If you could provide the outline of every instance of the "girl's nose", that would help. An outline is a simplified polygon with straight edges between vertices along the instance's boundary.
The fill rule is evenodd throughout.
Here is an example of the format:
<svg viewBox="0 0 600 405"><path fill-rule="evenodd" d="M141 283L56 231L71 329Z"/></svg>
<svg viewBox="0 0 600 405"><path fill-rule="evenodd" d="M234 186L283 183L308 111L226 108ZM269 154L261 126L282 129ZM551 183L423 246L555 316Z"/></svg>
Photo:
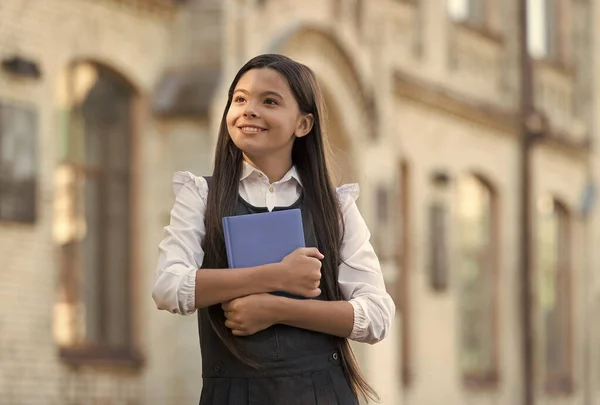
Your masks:
<svg viewBox="0 0 600 405"><path fill-rule="evenodd" d="M245 110L244 111L244 117L249 117L256 118L257 116L255 109L250 105L248 104Z"/></svg>

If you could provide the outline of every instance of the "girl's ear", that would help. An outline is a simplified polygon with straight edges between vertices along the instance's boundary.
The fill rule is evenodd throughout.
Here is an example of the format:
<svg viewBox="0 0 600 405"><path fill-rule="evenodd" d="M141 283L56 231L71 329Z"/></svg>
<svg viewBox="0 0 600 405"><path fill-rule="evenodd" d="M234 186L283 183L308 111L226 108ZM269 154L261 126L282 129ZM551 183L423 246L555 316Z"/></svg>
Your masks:
<svg viewBox="0 0 600 405"><path fill-rule="evenodd" d="M296 130L294 134L297 138L303 137L308 134L311 130L313 126L314 122L314 118L313 114L308 114L300 117Z"/></svg>

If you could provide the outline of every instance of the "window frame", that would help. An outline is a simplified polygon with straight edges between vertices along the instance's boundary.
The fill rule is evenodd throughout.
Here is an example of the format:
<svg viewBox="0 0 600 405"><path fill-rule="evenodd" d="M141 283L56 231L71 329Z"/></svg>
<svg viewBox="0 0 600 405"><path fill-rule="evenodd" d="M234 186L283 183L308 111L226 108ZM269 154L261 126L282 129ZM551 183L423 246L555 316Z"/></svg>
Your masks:
<svg viewBox="0 0 600 405"><path fill-rule="evenodd" d="M471 390L497 390L500 380L499 368L500 350L500 338L499 287L500 259L499 255L500 249L500 236L501 232L500 221L500 203L498 194L494 186L486 178L475 173L470 172L462 175L472 177L478 185L486 190L489 196L489 245L488 249L490 276L489 281L492 294L489 311L491 315L491 333L492 339L490 357L490 367L485 370L465 370L459 362L460 373L464 386ZM459 353L462 354L462 325L458 328L459 338ZM459 314L459 323L463 318L460 297L458 304ZM459 256L462 261L463 249L459 242L458 248ZM458 294L463 295L462 280L458 287ZM459 233L461 228L461 218L459 212L458 217ZM460 206L460 185L458 192Z"/></svg>
<svg viewBox="0 0 600 405"><path fill-rule="evenodd" d="M70 127L73 120L82 119L81 107L83 103L74 101L73 86L77 67L87 64L109 73L115 80L126 86L128 93L129 115L127 122L128 126L128 151L126 168L112 169L103 161L98 168L98 163L89 163L71 155L68 145L60 165L71 170L74 174L69 197L73 207L73 219L77 220L81 214L78 206L84 190L80 185L88 175L99 180L99 188L106 187L117 178L126 176L127 187L125 200L128 235L127 273L128 284L124 298L128 308L121 309L128 312L125 321L129 325L124 344L112 344L108 342L107 332L109 312L104 306L107 298L100 298L98 322L102 338L95 341L83 338L80 342L75 331L75 342L57 342L60 358L65 362L73 365L95 363L139 369L146 362L139 348L136 330L136 315L139 311L136 298L138 294L135 281L140 261L136 244L139 232L137 228L138 219L134 214L138 205L136 189L136 169L139 158L136 151L143 100L135 85L119 72L104 64L95 61L83 60L71 63L65 71L65 82L67 117L67 130L62 136L70 137ZM61 275L60 285L63 290L64 304L69 305L82 305L83 281L85 277L83 271L85 264L78 262L78 255L83 254L82 238L58 245L58 250ZM99 277L100 282L98 295L106 297L108 288L108 277ZM77 310L71 320L80 328L83 321ZM105 193L100 193L105 205L101 209L105 214L109 208L105 201L110 196ZM103 226L98 230L100 238L106 239L107 227Z"/></svg>

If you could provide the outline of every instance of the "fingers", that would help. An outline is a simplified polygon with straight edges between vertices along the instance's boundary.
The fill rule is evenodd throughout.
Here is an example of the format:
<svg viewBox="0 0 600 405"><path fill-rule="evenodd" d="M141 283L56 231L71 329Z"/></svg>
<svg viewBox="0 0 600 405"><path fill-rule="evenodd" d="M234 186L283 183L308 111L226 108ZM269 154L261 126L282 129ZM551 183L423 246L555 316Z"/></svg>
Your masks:
<svg viewBox="0 0 600 405"><path fill-rule="evenodd" d="M298 252L303 255L315 258L320 260L324 259L324 256L317 248L311 247L307 248L301 248L297 249Z"/></svg>
<svg viewBox="0 0 600 405"><path fill-rule="evenodd" d="M318 259L313 257L309 257L309 260L313 261L316 264L314 265L318 265L319 269L322 268L322 262Z"/></svg>
<svg viewBox="0 0 600 405"><path fill-rule="evenodd" d="M227 319L225 322L225 326L230 329L234 330L237 329L241 329L241 325L237 322Z"/></svg>
<svg viewBox="0 0 600 405"><path fill-rule="evenodd" d="M307 298L316 298L321 295L321 290L320 288L316 288L312 290L309 290L307 293L299 294Z"/></svg>
<svg viewBox="0 0 600 405"><path fill-rule="evenodd" d="M240 323L235 322L228 319L228 320L225 321L225 326L229 329L230 329L233 335L236 336L247 336L253 334L248 331L244 329Z"/></svg>
<svg viewBox="0 0 600 405"><path fill-rule="evenodd" d="M224 302L223 302L221 306L224 311L232 311L236 309L238 307L240 298L237 298L232 300Z"/></svg>

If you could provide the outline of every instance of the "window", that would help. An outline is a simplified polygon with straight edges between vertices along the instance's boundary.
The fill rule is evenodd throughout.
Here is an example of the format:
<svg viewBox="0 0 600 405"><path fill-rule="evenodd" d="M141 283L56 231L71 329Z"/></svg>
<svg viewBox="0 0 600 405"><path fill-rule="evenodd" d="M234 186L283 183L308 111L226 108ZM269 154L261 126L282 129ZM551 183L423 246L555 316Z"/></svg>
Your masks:
<svg viewBox="0 0 600 405"><path fill-rule="evenodd" d="M452 19L458 21L467 22L475 26L486 26L488 23L488 14L489 10L488 0L448 0L447 6L448 8L448 12Z"/></svg>
<svg viewBox="0 0 600 405"><path fill-rule="evenodd" d="M34 109L23 106L1 103L0 108L0 221L28 223L33 223L36 219L37 159L37 134L38 122L37 113Z"/></svg>
<svg viewBox="0 0 600 405"><path fill-rule="evenodd" d="M569 216L565 207L551 198L547 197L540 200L538 210L537 248L538 262L538 291L541 328L541 369L547 388L563 390L570 388L571 380L571 334L572 328L570 311L571 295L570 263L571 259L570 244L570 225Z"/></svg>
<svg viewBox="0 0 600 405"><path fill-rule="evenodd" d="M430 204L428 213L429 229L429 244L430 250L428 255L429 259L430 287L437 292L445 292L448 287L448 269L449 265L448 258L448 248L447 244L448 234L447 225L449 208L442 202L436 201Z"/></svg>
<svg viewBox="0 0 600 405"><path fill-rule="evenodd" d="M61 95L66 108L63 114L64 129L60 145L62 160L56 173L56 210L54 236L59 246L62 275L59 286L59 296L55 311L55 336L62 348L97 349L123 349L131 346L131 295L130 291L131 249L130 241L131 237L131 158L132 108L135 94L131 85L114 71L93 63L76 63L66 71Z"/></svg>
<svg viewBox="0 0 600 405"><path fill-rule="evenodd" d="M387 188L387 185L380 184L376 187L375 202L375 212L377 221L377 225L372 234L372 243L380 260L387 260L394 255L395 250L397 247L394 239L390 234L392 222L390 212L390 193Z"/></svg>
<svg viewBox="0 0 600 405"><path fill-rule="evenodd" d="M571 58L571 47L572 35L571 18L572 6L570 1L566 0L528 0L529 13L528 17L529 31L528 42L531 55L536 58L550 60L568 65Z"/></svg>
<svg viewBox="0 0 600 405"><path fill-rule="evenodd" d="M472 175L465 175L459 181L459 197L458 214L459 228L458 233L459 263L458 267L460 284L459 297L461 327L460 328L460 365L466 384L474 383L478 384L495 382L497 378L497 330L496 298L497 294L496 267L497 232L496 210L496 202L490 187L477 177Z"/></svg>

